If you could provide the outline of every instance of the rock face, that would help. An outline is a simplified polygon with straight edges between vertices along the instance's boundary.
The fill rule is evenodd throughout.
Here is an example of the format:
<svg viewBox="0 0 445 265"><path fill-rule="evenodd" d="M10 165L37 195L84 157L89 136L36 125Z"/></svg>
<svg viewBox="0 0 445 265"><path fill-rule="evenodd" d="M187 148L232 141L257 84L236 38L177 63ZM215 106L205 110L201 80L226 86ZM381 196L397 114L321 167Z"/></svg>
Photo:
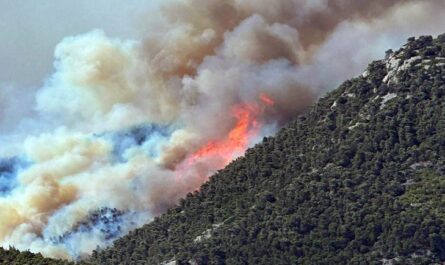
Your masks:
<svg viewBox="0 0 445 265"><path fill-rule="evenodd" d="M445 106L445 36L434 39L429 36L413 38L401 49L395 52L390 51L384 60L371 63L364 75L348 81L327 95L275 137L268 138L212 177L201 189L180 202L179 206L147 225L116 241L113 247L94 253L92 261L101 264L161 264L169 262L176 264L442 264L445 260Z"/></svg>
<svg viewBox="0 0 445 265"><path fill-rule="evenodd" d="M389 83L398 84L400 78L404 78L403 75L410 75L410 71L413 74L417 71L424 69L425 70L429 70L429 68L434 66L439 67L445 65L445 57L441 56L441 44L445 43L445 36L441 34L434 43L432 36L423 36L416 40L412 40L406 44L404 48L395 53L387 54L386 62L386 66L388 73L383 80L386 84L391 84ZM434 75L434 72L424 72L425 74ZM408 69L411 70L407 72Z"/></svg>

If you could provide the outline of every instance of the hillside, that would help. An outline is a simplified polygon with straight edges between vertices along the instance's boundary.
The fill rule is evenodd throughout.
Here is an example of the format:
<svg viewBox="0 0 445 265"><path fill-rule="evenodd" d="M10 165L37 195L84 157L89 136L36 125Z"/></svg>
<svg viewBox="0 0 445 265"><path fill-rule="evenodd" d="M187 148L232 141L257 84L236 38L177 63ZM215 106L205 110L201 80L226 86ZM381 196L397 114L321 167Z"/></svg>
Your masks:
<svg viewBox="0 0 445 265"><path fill-rule="evenodd" d="M197 192L180 201L180 205L141 228L116 241L112 247L94 252L90 262L94 264L440 264L445 261L445 120L445 35L436 39L426 36L411 40L397 52L388 51L386 59L372 63L364 74L343 84L282 130L274 137L266 138L240 158L216 174ZM59 261L43 259L40 255L0 250L0 264L67 264ZM27 257L31 263L20 263Z"/></svg>
<svg viewBox="0 0 445 265"><path fill-rule="evenodd" d="M92 261L102 264L433 264L445 261L445 177L445 67L445 36L436 39L426 36L417 39L411 38L403 48L396 52L388 51L385 60L373 62L362 76L346 82L323 98L305 114L299 117L275 137L268 138L212 177L199 191L189 195L175 208L141 228L116 241L113 247L94 253Z"/></svg>
<svg viewBox="0 0 445 265"><path fill-rule="evenodd" d="M73 263L56 260L45 258L40 254L35 254L28 252L21 252L15 249L6 250L0 247L0 264L11 265L69 265L73 264Z"/></svg>

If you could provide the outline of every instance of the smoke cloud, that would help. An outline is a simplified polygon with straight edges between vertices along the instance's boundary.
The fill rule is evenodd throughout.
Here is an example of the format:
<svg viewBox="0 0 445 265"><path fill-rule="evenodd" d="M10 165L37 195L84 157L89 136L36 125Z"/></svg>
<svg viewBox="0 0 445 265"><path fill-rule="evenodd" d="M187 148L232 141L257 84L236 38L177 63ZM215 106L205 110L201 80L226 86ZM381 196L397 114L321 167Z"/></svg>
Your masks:
<svg viewBox="0 0 445 265"><path fill-rule="evenodd" d="M65 38L55 49L55 72L33 96L34 109L31 114L23 113L24 119L11 121L8 117L15 117L13 106L30 103L20 101L20 90L0 94L0 104L6 106L0 114L3 126L15 123L14 129L0 137L5 144L0 162L0 244L40 252L49 257L74 259L86 256L98 246L107 246L116 238L145 223L175 204L178 199L195 190L214 172L227 164L265 136L271 134L305 109L328 90L334 88L342 81L360 73L371 60L380 58L384 51L401 45L410 35L439 34L445 27L445 21L441 16L445 6L442 1L279 0L275 1L245 0L172 0L162 8L164 21L155 23L147 19L147 34L143 38L128 40L110 37L100 30Z"/></svg>

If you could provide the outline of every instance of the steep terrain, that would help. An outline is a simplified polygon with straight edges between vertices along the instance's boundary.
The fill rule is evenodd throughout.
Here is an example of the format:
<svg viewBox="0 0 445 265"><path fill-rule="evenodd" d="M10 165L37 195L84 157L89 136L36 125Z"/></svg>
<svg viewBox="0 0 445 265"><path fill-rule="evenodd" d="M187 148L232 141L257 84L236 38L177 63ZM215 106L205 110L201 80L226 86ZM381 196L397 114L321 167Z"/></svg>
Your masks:
<svg viewBox="0 0 445 265"><path fill-rule="evenodd" d="M145 226L116 241L113 247L94 253L92 261L103 264L328 264L439 264L445 260L445 140L445 36L434 39L428 36L412 39L398 52L387 51L387 59L372 63L363 75L345 83L322 99L306 113L280 132L276 137L268 138L212 177L201 189L180 202L179 206Z"/></svg>
<svg viewBox="0 0 445 265"><path fill-rule="evenodd" d="M426 36L411 40L397 52L388 51L386 59L372 63L363 75L346 82L325 97L276 136L268 138L212 177L201 189L180 201L180 205L141 228L118 240L108 249L95 251L90 262L96 264L440 264L445 261L445 127L445 35L436 39ZM4 264L22 264L16 259L26 257L43 260L36 264L58 264L45 262L40 256L1 250L0 261Z"/></svg>

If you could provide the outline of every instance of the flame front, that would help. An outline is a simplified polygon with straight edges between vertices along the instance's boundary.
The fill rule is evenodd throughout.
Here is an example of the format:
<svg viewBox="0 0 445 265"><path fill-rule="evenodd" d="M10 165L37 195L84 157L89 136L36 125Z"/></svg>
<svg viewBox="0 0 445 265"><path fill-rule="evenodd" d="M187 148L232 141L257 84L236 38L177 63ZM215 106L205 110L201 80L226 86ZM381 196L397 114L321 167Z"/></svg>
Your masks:
<svg viewBox="0 0 445 265"><path fill-rule="evenodd" d="M195 169L193 173L201 175L201 179L206 178L215 171L222 168L228 164L235 158L244 154L245 151L254 138L258 136L263 126L261 120L261 116L264 112L266 108L273 106L275 104L274 100L265 93L261 93L258 98L261 104L255 103L245 103L233 106L230 111L236 122L225 138L221 140L212 140L207 143L196 151L190 154L177 168L177 176L180 177L185 174L191 168Z"/></svg>
<svg viewBox="0 0 445 265"><path fill-rule="evenodd" d="M232 108L232 114L237 120L235 125L226 138L221 141L211 141L190 156L187 160L187 164L192 164L204 158L209 157L219 158L221 161L221 166L225 165L233 159L235 155L240 155L247 147L251 138L256 136L261 126L260 122L257 120L260 112L261 112L257 105L240 105Z"/></svg>
<svg viewBox="0 0 445 265"><path fill-rule="evenodd" d="M275 104L275 102L270 96L263 92L261 92L259 96L259 97L262 102L268 106L274 106Z"/></svg>

